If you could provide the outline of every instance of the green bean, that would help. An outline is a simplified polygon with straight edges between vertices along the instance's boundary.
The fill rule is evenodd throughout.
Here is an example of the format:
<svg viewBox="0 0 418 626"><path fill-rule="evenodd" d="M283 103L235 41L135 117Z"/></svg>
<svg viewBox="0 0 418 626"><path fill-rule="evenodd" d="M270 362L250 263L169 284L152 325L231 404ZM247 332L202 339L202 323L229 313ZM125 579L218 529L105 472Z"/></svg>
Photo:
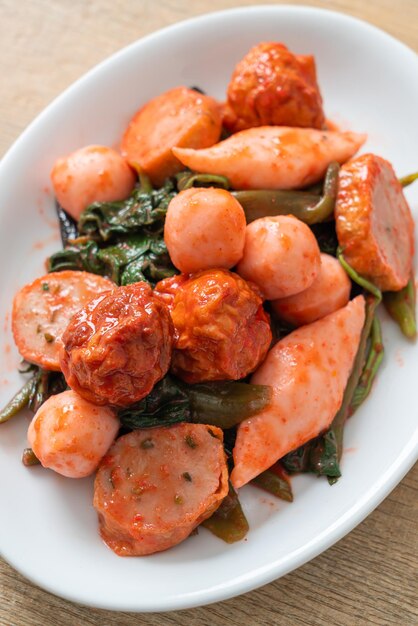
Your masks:
<svg viewBox="0 0 418 626"><path fill-rule="evenodd" d="M260 412L271 402L272 390L270 386L233 382L227 382L215 383L211 382L185 386L184 390L189 396L192 421L198 423L205 423L225 429L231 428L247 418Z"/></svg>
<svg viewBox="0 0 418 626"><path fill-rule="evenodd" d="M339 247L337 250L337 257L340 263L348 275L351 280L364 289L375 296L379 304L382 299L382 292L372 283L360 275L348 264L343 255L343 250Z"/></svg>
<svg viewBox="0 0 418 626"><path fill-rule="evenodd" d="M26 448L23 450L22 457L22 461L23 465L28 466L26 467L37 465L41 464L40 463L40 462L31 448Z"/></svg>
<svg viewBox="0 0 418 626"><path fill-rule="evenodd" d="M33 382L34 386L30 397L28 406L31 411L35 414L48 397L49 379L51 375L51 372L44 370L40 370L34 375Z"/></svg>
<svg viewBox="0 0 418 626"><path fill-rule="evenodd" d="M411 184L415 181L418 180L418 172L405 176L400 178L399 181L403 188Z"/></svg>
<svg viewBox="0 0 418 626"><path fill-rule="evenodd" d="M237 494L231 485L230 485L228 494L222 502L220 506L211 517L204 521L202 525L216 536L229 544L239 541L244 538L248 531L249 527L247 520L242 510Z"/></svg>
<svg viewBox="0 0 418 626"><path fill-rule="evenodd" d="M384 349L382 341L381 329L380 322L377 316L374 316L371 327L370 338L370 345L367 359L352 398L350 405L350 413L352 413L360 406L370 393L371 387L384 356Z"/></svg>
<svg viewBox="0 0 418 626"><path fill-rule="evenodd" d="M267 470L263 472L251 481L251 483L275 496L288 502L293 502L293 495L291 485L288 474L281 464L278 462Z"/></svg>
<svg viewBox="0 0 418 626"><path fill-rule="evenodd" d="M325 178L322 197L309 192L281 190L259 190L237 191L231 192L243 207L246 215L247 224L262 217L291 214L307 224L312 225L326 220L333 214L338 187L338 181L339 163L333 162L328 167Z"/></svg>
<svg viewBox="0 0 418 626"><path fill-rule="evenodd" d="M243 208L246 216L247 223L263 217L291 214L300 219L303 219L307 212L320 202L320 196L304 192L281 190L246 190L242 191L233 191L232 195L236 198Z"/></svg>
<svg viewBox="0 0 418 626"><path fill-rule="evenodd" d="M0 424L6 422L20 412L24 408L28 405L31 395L33 391L34 383L34 378L30 378L23 386L13 397L8 403L0 412Z"/></svg>
<svg viewBox="0 0 418 626"><path fill-rule="evenodd" d="M416 317L416 301L415 282L413 276L409 281L406 287L396 292L385 292L383 296L383 302L386 309L390 316L396 321L404 335L410 339L415 339L417 334Z"/></svg>

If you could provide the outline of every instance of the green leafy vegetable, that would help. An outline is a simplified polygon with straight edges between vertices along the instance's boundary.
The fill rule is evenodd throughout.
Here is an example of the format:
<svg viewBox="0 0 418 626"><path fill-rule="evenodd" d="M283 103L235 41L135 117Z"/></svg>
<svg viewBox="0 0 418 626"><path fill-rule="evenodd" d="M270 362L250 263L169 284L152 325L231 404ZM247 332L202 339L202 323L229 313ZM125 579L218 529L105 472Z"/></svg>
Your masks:
<svg viewBox="0 0 418 626"><path fill-rule="evenodd" d="M164 221L169 202L177 193L173 180L168 180L162 188L153 191L148 180L140 173L141 184L134 189L128 200L116 202L93 203L83 212L78 223L78 236L68 241L65 249L51 256L48 262L48 271L81 270L110 277L117 284L124 285L140 281L147 281L153 284L176 273L168 254L163 238Z"/></svg>
<svg viewBox="0 0 418 626"><path fill-rule="evenodd" d="M176 271L170 260L164 241L160 235L148 235L143 232L125 237L121 237L117 243L103 247L99 247L98 243L94 241L72 245L50 257L48 263L48 271L60 271L69 269L86 271L107 276L118 284L123 285L145 280L153 284L164 278L174 275Z"/></svg>
<svg viewBox="0 0 418 626"><path fill-rule="evenodd" d="M157 190L144 191L144 184L135 188L131 195L127 200L115 202L97 202L87 207L80 217L78 224L79 234L91 237L98 237L105 242L116 236L127 235L140 232L150 234L162 233L165 217L169 202L177 194L173 181L169 178L163 187Z"/></svg>
<svg viewBox="0 0 418 626"><path fill-rule="evenodd" d="M174 379L168 375L156 384L151 392L144 399L128 408L119 411L119 417L123 426L132 429L145 428L170 425L180 422L191 422L190 404L188 395Z"/></svg>
<svg viewBox="0 0 418 626"><path fill-rule="evenodd" d="M63 250L53 254L48 260L47 267L49 272L55 272L67 270L82 270L101 275L105 275L105 268L102 262L98 258L99 246L96 241L81 239L76 243L72 243Z"/></svg>
<svg viewBox="0 0 418 626"><path fill-rule="evenodd" d="M396 321L402 332L408 339L415 339L417 334L416 317L416 300L415 281L412 276L406 287L396 292L385 292L383 295L383 302L386 309L390 316Z"/></svg>
<svg viewBox="0 0 418 626"><path fill-rule="evenodd" d="M248 523L241 506L237 494L230 484L228 494L217 509L210 518L202 522L202 525L217 537L230 544L239 541L245 537L249 529Z"/></svg>
<svg viewBox="0 0 418 626"><path fill-rule="evenodd" d="M293 502L293 495L290 480L288 474L280 462L278 462L263 472L251 481L251 483L275 496L288 502Z"/></svg>
<svg viewBox="0 0 418 626"><path fill-rule="evenodd" d="M237 382L224 382L204 383L193 385L186 385L167 375L157 384L146 398L131 407L118 411L123 426L133 429L167 425L182 422L204 423L222 428L230 428L247 418L261 411L271 401L271 387Z"/></svg>

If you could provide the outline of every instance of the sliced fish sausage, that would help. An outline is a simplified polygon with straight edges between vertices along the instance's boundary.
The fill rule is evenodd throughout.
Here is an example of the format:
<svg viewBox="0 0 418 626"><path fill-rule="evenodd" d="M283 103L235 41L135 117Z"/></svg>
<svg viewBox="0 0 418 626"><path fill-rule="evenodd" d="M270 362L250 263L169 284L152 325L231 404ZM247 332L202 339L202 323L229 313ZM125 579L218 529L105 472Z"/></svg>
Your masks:
<svg viewBox="0 0 418 626"><path fill-rule="evenodd" d="M373 154L364 154L352 160L341 168L339 176L339 188L335 211L337 236L345 258L355 271L372 282L383 291L397 291L406 286L411 274L414 249L414 224L409 207L391 164L382 158Z"/></svg>
<svg viewBox="0 0 418 626"><path fill-rule="evenodd" d="M118 439L103 459L96 476L94 492L94 504L99 516L100 534L107 545L119 556L141 556L165 550L181 542L204 520L216 510L228 492L228 473L223 446L223 432L218 428L201 424L182 423L169 427L161 427L134 431Z"/></svg>
<svg viewBox="0 0 418 626"><path fill-rule="evenodd" d="M171 151L174 146L179 146L191 148L205 148L212 145L218 141L220 136L222 123L220 105L212 98L185 87L176 87L152 99L134 115L122 139L121 148L122 154L132 166L141 168L151 179L155 186L159 186L163 184L165 178L173 175L184 168Z"/></svg>
<svg viewBox="0 0 418 626"><path fill-rule="evenodd" d="M239 427L233 454L235 466L231 475L231 481L234 487L239 488L272 465L286 454L318 435L329 426L342 403L343 395L357 351L365 317L365 301L363 296L358 296L343 308L318 321L295 330L280 341L271 349L265 361L253 376L251 382L257 384L271 385L273 389L272 403L259 414L242 422Z"/></svg>
<svg viewBox="0 0 418 626"><path fill-rule="evenodd" d="M62 345L61 336L73 315L99 294L106 291L111 291L116 288L115 284L107 278L86 272L69 270L47 274L37 279L24 287L15 295L12 313L12 329L16 345L22 357L28 361L48 370L60 371L59 354Z"/></svg>

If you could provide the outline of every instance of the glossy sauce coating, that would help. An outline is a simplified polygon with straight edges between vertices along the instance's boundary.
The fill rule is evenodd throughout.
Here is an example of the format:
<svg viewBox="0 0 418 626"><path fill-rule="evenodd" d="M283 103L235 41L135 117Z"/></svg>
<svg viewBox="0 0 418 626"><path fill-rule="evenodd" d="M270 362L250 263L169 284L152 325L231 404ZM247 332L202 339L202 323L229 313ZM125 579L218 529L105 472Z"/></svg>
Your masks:
<svg viewBox="0 0 418 626"><path fill-rule="evenodd" d="M15 295L12 314L12 329L15 341L19 351L23 358L30 362L49 370L60 371L59 353L62 346L61 337L67 325L74 314L100 293L110 291L116 288L115 284L107 278L86 272L68 270L60 272L53 272L39 278L24 287Z"/></svg>
<svg viewBox="0 0 418 626"><path fill-rule="evenodd" d="M364 154L341 167L339 178L339 188L335 211L337 236L346 260L356 272L368 279L383 291L396 291L406 286L411 274L414 249L414 223L409 207L391 164L382 158L373 154Z"/></svg>
<svg viewBox="0 0 418 626"><path fill-rule="evenodd" d="M116 437L120 424L115 412L108 407L99 407L87 401L71 390L50 397L39 409L30 423L28 434L28 441L36 456L44 467L51 469L64 476L74 478L81 478L92 474Z"/></svg>
<svg viewBox="0 0 418 626"><path fill-rule="evenodd" d="M244 252L243 257L237 267L238 274L247 280L254 282L267 299L283 298L300 292L308 288L318 276L320 269L320 251L316 240L310 228L295 217L289 215L260 218L247 225Z"/></svg>
<svg viewBox="0 0 418 626"><path fill-rule="evenodd" d="M182 272L189 273L212 268L222 268L229 269L236 265L243 255L245 236L246 222L244 210L236 199L227 190L215 188L191 188L181 192L171 200L167 213L164 231L164 239L173 264Z"/></svg>
<svg viewBox="0 0 418 626"><path fill-rule="evenodd" d="M169 311L161 301L154 297L150 285L141 282L118 288L112 293L98 297L73 317L63 336L64 349L61 354L61 367L68 384L82 396L88 400L100 405L109 404L119 406L127 406L145 397L153 387L166 373L170 365L173 339L173 327Z"/></svg>
<svg viewBox="0 0 418 626"><path fill-rule="evenodd" d="M365 302L363 296L359 296L342 308L318 321L295 330L277 343L270 351L265 361L251 379L252 383L273 386L273 399L271 405L257 415L240 423L233 453L235 466L231 475L231 483L238 489L288 453L318 435L329 426L341 404L345 388L352 368L365 318Z"/></svg>
<svg viewBox="0 0 418 626"><path fill-rule="evenodd" d="M315 60L312 56L294 55L284 44L273 42L264 42L253 47L237 65L228 86L226 111L223 120L226 128L233 133L247 128L266 125L323 128L325 120L322 108L322 100L316 78Z"/></svg>
<svg viewBox="0 0 418 626"><path fill-rule="evenodd" d="M228 492L228 473L223 446L223 432L216 427L199 424L182 424L173 426L134 431L118 439L102 462L95 481L94 505L99 515L100 533L107 545L119 556L145 555L165 550L184 540L194 528L214 512Z"/></svg>
<svg viewBox="0 0 418 626"><path fill-rule="evenodd" d="M59 158L52 169L51 178L55 195L59 203L74 219L78 220L83 210L93 202L100 202L122 200L129 196L134 186L136 179L135 174L124 159L114 150L105 146L97 145L91 145L77 150L65 157Z"/></svg>
<svg viewBox="0 0 418 626"><path fill-rule="evenodd" d="M176 146L195 148L205 148L212 145L218 141L221 133L221 116L219 104L212 98L185 87L176 87L150 100L137 112L131 121L122 139L121 148L123 156L134 166L139 166L151 179L154 185L161 186L166 178L175 174L184 168L173 154L171 149Z"/></svg>
<svg viewBox="0 0 418 626"><path fill-rule="evenodd" d="M160 299L168 308L171 312L173 308L174 304L175 297L178 291L189 279L189 274L177 274L162 280L157 283L154 288L154 296Z"/></svg>
<svg viewBox="0 0 418 626"><path fill-rule="evenodd" d="M192 383L214 380L239 380L254 371L264 358L271 342L272 336L268 315L264 311L261 298L256 289L237 275L225 270L205 270L192 276L179 289L174 299L172 314L176 338L172 361L172 371L185 382Z"/></svg>
<svg viewBox="0 0 418 626"><path fill-rule="evenodd" d="M328 166L333 161L343 163L353 156L364 142L366 137L363 133L320 131L315 129L267 126L244 130L209 148L200 150L184 148L173 148L173 153L184 165L195 171L227 176L233 188L238 189L296 189L317 182L323 177Z"/></svg>
<svg viewBox="0 0 418 626"><path fill-rule="evenodd" d="M271 305L275 313L286 322L295 326L300 326L314 322L345 306L349 300L351 288L351 282L338 260L330 255L322 253L320 270L312 285L300 293L272 301Z"/></svg>

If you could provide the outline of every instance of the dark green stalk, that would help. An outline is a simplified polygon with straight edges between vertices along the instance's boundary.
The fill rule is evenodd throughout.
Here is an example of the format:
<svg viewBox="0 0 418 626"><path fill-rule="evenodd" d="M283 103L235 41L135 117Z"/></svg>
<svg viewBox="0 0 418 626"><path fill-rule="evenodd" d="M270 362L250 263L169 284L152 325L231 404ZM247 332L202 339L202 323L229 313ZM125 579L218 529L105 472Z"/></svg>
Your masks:
<svg viewBox="0 0 418 626"><path fill-rule="evenodd" d="M228 494L219 507L210 518L202 522L202 525L216 536L229 544L239 541L245 537L249 529L248 522L241 507L237 494L231 485L230 485Z"/></svg>
<svg viewBox="0 0 418 626"><path fill-rule="evenodd" d="M149 177L140 169L137 169L137 171L139 179L139 184L141 192L147 194L151 193L153 191L153 187Z"/></svg>
<svg viewBox="0 0 418 626"><path fill-rule="evenodd" d="M28 467L38 465L40 464L40 462L31 448L26 448L23 450L22 457L22 464Z"/></svg>
<svg viewBox="0 0 418 626"><path fill-rule="evenodd" d="M204 187L211 186L228 190L230 186L228 178L224 176L212 174L196 174L186 171L177 175L177 187L179 191L182 191L194 187Z"/></svg>
<svg viewBox="0 0 418 626"><path fill-rule="evenodd" d="M390 316L396 321L402 332L408 339L415 339L417 334L416 317L416 298L415 281L413 276L409 281L406 287L396 292L385 292L383 296L383 302L386 309Z"/></svg>
<svg viewBox="0 0 418 626"><path fill-rule="evenodd" d="M293 502L293 495L291 485L288 474L279 461L267 470L263 472L251 481L251 483L273 495L288 502Z"/></svg>
<svg viewBox="0 0 418 626"><path fill-rule="evenodd" d="M323 222L333 215L338 191L339 175L339 171L340 167L338 162L331 162L327 169L324 182L322 197L318 204L311 209L307 208L307 214L305 222L310 225Z"/></svg>
<svg viewBox="0 0 418 626"><path fill-rule="evenodd" d="M405 176L400 178L399 177L399 181L403 188L404 187L411 185L414 181L418 180L418 172Z"/></svg>
<svg viewBox="0 0 418 626"><path fill-rule="evenodd" d="M189 398L192 421L217 426L223 429L229 429L246 419L260 412L271 402L272 392L271 387L263 385L255 385L237 382L215 382L211 383L203 383L192 385L184 385L183 389Z"/></svg>
<svg viewBox="0 0 418 626"><path fill-rule="evenodd" d="M381 329L380 322L377 316L374 316L372 323L370 335L370 345L366 363L364 367L350 404L350 414L352 414L364 401L370 393L371 387L384 356L384 349L382 341Z"/></svg>
<svg viewBox="0 0 418 626"><path fill-rule="evenodd" d="M243 190L241 191L233 191L232 195L236 198L243 208L245 213L247 223L251 222L264 217L282 215L293 215L304 222L307 215L311 215L313 207L317 205L320 201L320 196L305 192L299 191L277 190Z"/></svg>
<svg viewBox="0 0 418 626"><path fill-rule="evenodd" d="M379 304L382 299L382 292L372 283L360 275L348 264L343 255L343 250L339 247L337 250L337 257L340 263L348 275L351 280L364 289L375 296Z"/></svg>
<svg viewBox="0 0 418 626"><path fill-rule="evenodd" d="M307 224L311 225L325 221L332 216L334 210L336 197L338 189L338 181L339 163L333 162L328 166L324 182L322 198L312 193L304 191L272 190L259 190L237 191L231 192L243 207L246 215L247 224L262 217L291 214Z"/></svg>
<svg viewBox="0 0 418 626"><path fill-rule="evenodd" d="M0 412L0 424L7 421L16 415L24 408L28 405L30 399L33 392L34 386L34 378L30 378L23 386L13 397L8 403Z"/></svg>
<svg viewBox="0 0 418 626"><path fill-rule="evenodd" d="M248 384L239 382L216 382L187 385L168 375L158 382L148 396L135 405L119 411L119 417L123 426L133 429L172 425L179 422L191 422L208 424L225 429L229 429L243 420L261 411L270 403L272 391L269 386Z"/></svg>
<svg viewBox="0 0 418 626"><path fill-rule="evenodd" d="M48 397L48 392L50 372L43 370L39 370L34 377L34 384L28 406L33 413L36 413L39 408L45 401Z"/></svg>

